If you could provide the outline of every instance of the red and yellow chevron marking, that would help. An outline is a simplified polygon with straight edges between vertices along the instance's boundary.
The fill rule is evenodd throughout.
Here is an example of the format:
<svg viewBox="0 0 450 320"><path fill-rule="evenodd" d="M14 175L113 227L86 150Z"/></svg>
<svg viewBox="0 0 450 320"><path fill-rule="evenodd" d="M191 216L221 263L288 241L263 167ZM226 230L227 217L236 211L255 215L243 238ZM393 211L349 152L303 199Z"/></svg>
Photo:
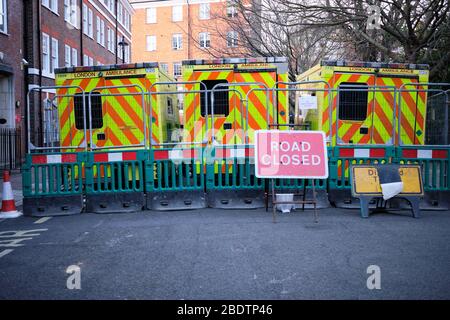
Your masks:
<svg viewBox="0 0 450 320"><path fill-rule="evenodd" d="M78 130L75 125L74 100L73 94L80 93L78 88L65 88L57 90L58 97L58 108L60 131L60 136L61 146L67 147L71 146L78 147L74 150L79 152L82 148L82 144L86 141L89 141L89 136L85 139L83 130ZM68 86L78 86L82 88L87 92L91 91L101 83L101 78L86 78L84 79L66 79L63 83L57 85Z"/></svg>
<svg viewBox="0 0 450 320"><path fill-rule="evenodd" d="M247 97L248 101L248 133L249 143L253 143L254 135L254 130L264 129L268 128L268 125L276 122L274 112L277 112L274 108L272 91L269 89L274 86L277 79L275 72L242 72L238 73L235 73L235 82L255 82L265 84L269 90L265 92L264 88L256 85L248 86L243 86L237 87L244 97ZM245 120L246 107L243 108L244 115L243 119ZM251 88L260 89L258 90L254 90L250 92ZM240 121L240 112L238 116ZM237 143L241 143L239 140Z"/></svg>
<svg viewBox="0 0 450 320"><path fill-rule="evenodd" d="M143 123L145 119L143 115L142 94L138 87L124 87L128 85L136 85L142 88L145 93L146 83L144 78L124 78L120 79L105 79L105 87L115 86L118 88L110 88L101 91L104 112L103 115L104 129L94 130L94 142L98 147L119 146L135 145L143 143L144 139L144 127ZM106 140L96 140L96 131L105 133ZM114 96L108 94L119 94Z"/></svg>
<svg viewBox="0 0 450 320"><path fill-rule="evenodd" d="M262 90L254 90L250 92L251 88L261 88L257 86L244 86L230 87L229 96L229 113L227 117L214 116L214 126L208 118L208 128L215 130L214 134L221 144L229 144L244 143L243 138L248 124L249 143L252 143L254 130L263 129L267 128L267 104L269 104L269 122L273 124L274 118L272 104L272 94L271 90L266 91ZM263 83L270 89L275 83L277 78L275 72L234 72L230 70L215 70L211 71L193 71L184 74L184 81L191 81L216 80L225 79L230 83L253 82ZM188 132L185 141L192 141L199 142L205 139L206 131L206 125L205 120L201 117L200 100L200 94L185 94L184 120L185 128ZM279 112L287 109L286 104L286 93L282 94L278 104ZM186 90L199 90L204 88L198 84L189 84L185 86ZM246 110L247 106L245 101L241 106L240 95L232 90L238 90L244 99L248 98L248 120ZM279 119L280 123L287 123L288 112L286 110ZM231 123L233 130L223 130L224 123Z"/></svg>
<svg viewBox="0 0 450 320"><path fill-rule="evenodd" d="M370 134L373 130L375 136L377 137L377 141L381 141L379 136L375 127L373 127L372 119L374 112L374 93L369 91L368 93L367 116L364 121L358 121L338 120L337 110L336 105L338 92L334 93L333 101L332 132L333 136L336 129L336 121L338 121L338 127L337 138L344 143L365 144L372 143ZM363 83L373 87L376 78L373 75L348 73L350 74L336 73L334 77L333 86L334 88L338 88L341 83L346 82ZM360 127L368 128L368 134L360 134Z"/></svg>
<svg viewBox="0 0 450 320"><path fill-rule="evenodd" d="M149 136L148 124L144 134L144 121L152 124L152 143L159 143L167 138L167 132L160 122L165 119L160 103L164 99L162 95L152 95L152 119L149 119L149 96L145 93L150 87L150 80L146 78L123 78L119 79L86 78L82 79L67 79L60 85L73 86L80 86L87 93L91 91L99 91L102 97L103 127L93 130L93 142L97 147L122 146L141 144L144 140L144 135ZM78 88L59 89L58 94L62 96L59 100L59 113L61 132L61 141L63 146L81 146L85 140L83 136L83 130L76 130L73 97L64 97L64 95L72 95L79 92ZM143 117L142 96L141 90L137 86L142 87L144 94L145 117ZM118 88L100 89L94 89L106 86L115 86ZM97 139L99 133L106 135L104 140ZM90 134L88 129L86 142L90 143ZM153 87L151 92L157 92L157 88ZM137 85L134 87L124 87L130 85ZM110 94L118 94L116 97Z"/></svg>
<svg viewBox="0 0 450 320"><path fill-rule="evenodd" d="M405 86L401 94L398 94L396 102L397 108L396 120L400 116L400 137L402 144L423 144L424 140L426 107L426 92L415 92L419 89L424 89L424 87L417 86ZM385 77L377 79L377 84L396 87L398 89L404 84L413 83L417 83L417 79L403 78L390 78ZM387 92L383 94L383 99L390 102L388 103L393 106L394 92ZM396 122L394 125L397 138L398 135L398 127ZM400 143L396 139L395 144ZM399 105L401 99L401 107Z"/></svg>
<svg viewBox="0 0 450 320"><path fill-rule="evenodd" d="M206 124L205 119L201 116L200 93L195 93L191 94L187 93L184 100L184 128L188 131L188 135L184 137L187 142L200 142L204 140L206 133ZM219 116L214 116L214 127L209 117L208 121L208 126L209 130L218 130L216 137L224 140L223 122L234 123L234 111L236 103L233 92L230 91L229 97L230 101L229 106L229 114L227 117ZM192 81L215 80L224 79L231 83L233 82L233 72L229 70L225 71L219 71L203 72L205 71L193 71L185 81ZM186 90L200 90L204 88L199 83L194 85L186 85Z"/></svg>

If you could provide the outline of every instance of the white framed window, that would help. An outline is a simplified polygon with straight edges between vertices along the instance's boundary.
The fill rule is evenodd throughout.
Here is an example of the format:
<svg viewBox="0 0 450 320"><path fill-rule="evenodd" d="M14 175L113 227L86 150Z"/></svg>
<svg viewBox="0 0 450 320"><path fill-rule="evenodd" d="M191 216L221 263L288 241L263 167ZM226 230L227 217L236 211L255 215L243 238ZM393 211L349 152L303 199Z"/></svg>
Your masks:
<svg viewBox="0 0 450 320"><path fill-rule="evenodd" d="M64 62L65 67L70 67L71 65L71 50L70 46L66 45L64 47Z"/></svg>
<svg viewBox="0 0 450 320"><path fill-rule="evenodd" d="M199 43L201 48L209 48L210 46L210 34L207 32L203 32L199 33Z"/></svg>
<svg viewBox="0 0 450 320"><path fill-rule="evenodd" d="M104 20L101 20L101 26L100 30L101 34L100 40L101 39L100 43L104 48L105 44L105 24Z"/></svg>
<svg viewBox="0 0 450 320"><path fill-rule="evenodd" d="M91 38L93 38L93 12L89 7L88 12L88 36Z"/></svg>
<svg viewBox="0 0 450 320"><path fill-rule="evenodd" d="M130 46L126 46L125 49L125 57L124 59L125 63L129 63L130 61Z"/></svg>
<svg viewBox="0 0 450 320"><path fill-rule="evenodd" d="M183 21L183 6L181 5L176 5L172 7L172 21L175 22Z"/></svg>
<svg viewBox="0 0 450 320"><path fill-rule="evenodd" d="M173 73L174 77L178 77L181 76L182 72L181 71L181 63L177 62L173 64Z"/></svg>
<svg viewBox="0 0 450 320"><path fill-rule="evenodd" d="M146 11L146 22L147 24L156 23L157 21L156 8L147 8Z"/></svg>
<svg viewBox="0 0 450 320"><path fill-rule="evenodd" d="M121 2L118 2L117 7L118 12L117 13L117 18L119 22L123 24L123 6Z"/></svg>
<svg viewBox="0 0 450 320"><path fill-rule="evenodd" d="M6 0L0 0L0 32L7 33L7 14L8 10L7 9L7 5Z"/></svg>
<svg viewBox="0 0 450 320"><path fill-rule="evenodd" d="M181 50L182 48L182 34L173 34L172 37L172 46L173 50Z"/></svg>
<svg viewBox="0 0 450 320"><path fill-rule="evenodd" d="M127 30L130 30L130 14L129 12L125 10L124 13L124 25Z"/></svg>
<svg viewBox="0 0 450 320"><path fill-rule="evenodd" d="M64 20L67 22L71 21L70 20L70 0L64 0Z"/></svg>
<svg viewBox="0 0 450 320"><path fill-rule="evenodd" d="M57 39L53 38L52 37L51 46L51 61L50 72L54 74L54 70L59 67L59 44Z"/></svg>
<svg viewBox="0 0 450 320"><path fill-rule="evenodd" d="M51 11L57 14L58 14L58 0L42 0L42 5L47 8Z"/></svg>
<svg viewBox="0 0 450 320"><path fill-rule="evenodd" d="M156 49L156 36L154 35L147 35L146 38L146 50L149 51L155 51Z"/></svg>
<svg viewBox="0 0 450 320"><path fill-rule="evenodd" d="M78 18L77 11L78 11L77 0L64 0L64 17L65 21L69 23L75 27L78 27L78 21L77 16Z"/></svg>
<svg viewBox="0 0 450 320"><path fill-rule="evenodd" d="M107 49L111 51L112 41L112 31L110 27L107 27Z"/></svg>
<svg viewBox="0 0 450 320"><path fill-rule="evenodd" d="M228 32L227 33L227 47L237 47L238 43L238 35L236 31L230 31Z"/></svg>
<svg viewBox="0 0 450 320"><path fill-rule="evenodd" d="M42 33L42 69L43 73L45 73L49 74L50 72L50 38L48 34Z"/></svg>
<svg viewBox="0 0 450 320"><path fill-rule="evenodd" d="M76 48L71 48L71 66L77 66L78 64L78 53Z"/></svg>
<svg viewBox="0 0 450 320"><path fill-rule="evenodd" d="M88 55L84 54L83 55L83 66L93 66L94 64L93 58Z"/></svg>
<svg viewBox="0 0 450 320"><path fill-rule="evenodd" d="M119 37L117 40L117 55L119 59L123 59L123 53L124 49L122 49L122 48L119 44L121 41Z"/></svg>
<svg viewBox="0 0 450 320"><path fill-rule="evenodd" d="M227 17L228 17L232 18L237 16L237 9L236 5L235 0L227 0L227 9L226 7Z"/></svg>
<svg viewBox="0 0 450 320"><path fill-rule="evenodd" d="M164 73L168 73L168 63L160 63L160 68L166 72Z"/></svg>
<svg viewBox="0 0 450 320"><path fill-rule="evenodd" d="M108 0L108 8L114 15L115 13L115 4L114 2L116 1L112 0Z"/></svg>
<svg viewBox="0 0 450 320"><path fill-rule="evenodd" d="M101 20L99 16L96 16L96 39L97 43L101 44L101 22L100 22Z"/></svg>
<svg viewBox="0 0 450 320"><path fill-rule="evenodd" d="M203 20L210 19L210 4L208 3L201 3L200 6L199 15L199 19Z"/></svg>
<svg viewBox="0 0 450 320"><path fill-rule="evenodd" d="M115 34L113 29L110 29L110 36L111 34L110 39L111 39L110 44L110 48L108 48L109 51L113 53L115 53Z"/></svg>
<svg viewBox="0 0 450 320"><path fill-rule="evenodd" d="M82 25L83 33L86 34L88 33L88 13L87 6L84 2L82 8Z"/></svg>

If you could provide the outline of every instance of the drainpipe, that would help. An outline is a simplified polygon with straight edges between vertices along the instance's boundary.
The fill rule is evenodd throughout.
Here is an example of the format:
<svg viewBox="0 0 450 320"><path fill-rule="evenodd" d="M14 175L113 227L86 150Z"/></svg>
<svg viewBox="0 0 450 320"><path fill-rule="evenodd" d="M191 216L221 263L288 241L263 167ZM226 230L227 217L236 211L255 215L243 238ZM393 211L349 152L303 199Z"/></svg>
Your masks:
<svg viewBox="0 0 450 320"><path fill-rule="evenodd" d="M25 146L23 150L28 150L28 139L25 138L27 133L30 128L28 128L28 122L27 107L26 109L27 103L27 96L29 83L28 74L28 65L24 65L23 74L23 83L24 87L23 91L24 95L23 96L24 98L21 109L23 122L25 127L24 131L21 124L21 132L26 135L22 138L26 142L21 146ZM22 51L23 49L22 57L30 63L28 47L28 32L30 29L27 22L27 9L30 4L29 0L25 0L23 3L22 12L22 24L23 28L22 33ZM20 154L24 154L22 151L22 149Z"/></svg>
<svg viewBox="0 0 450 320"><path fill-rule="evenodd" d="M190 3L189 0L186 0L187 6L187 11L188 29L188 36L187 40L188 52L188 60L191 59L191 38L192 34L191 27L190 7Z"/></svg>
<svg viewBox="0 0 450 320"><path fill-rule="evenodd" d="M114 43L115 49L115 64L118 64L118 27L118 0L115 0L115 40L115 45Z"/></svg>
<svg viewBox="0 0 450 320"><path fill-rule="evenodd" d="M43 65L42 64L42 37L41 28L42 20L41 1L37 1L38 9L37 7L38 17L37 31L38 35L38 53L39 75L39 86L42 87L42 69ZM40 89L39 92L38 102L39 107L38 116L39 122L40 132L38 132L39 145L43 146L43 109L42 96L42 92ZM35 112L35 108L33 108L33 112ZM33 122L36 123L36 121Z"/></svg>
<svg viewBox="0 0 450 320"><path fill-rule="evenodd" d="M83 40L83 0L79 0L79 7L80 5L79 14L79 18L80 16L79 23L80 31L79 33L80 53L79 57L80 65L84 65L83 57L84 53Z"/></svg>

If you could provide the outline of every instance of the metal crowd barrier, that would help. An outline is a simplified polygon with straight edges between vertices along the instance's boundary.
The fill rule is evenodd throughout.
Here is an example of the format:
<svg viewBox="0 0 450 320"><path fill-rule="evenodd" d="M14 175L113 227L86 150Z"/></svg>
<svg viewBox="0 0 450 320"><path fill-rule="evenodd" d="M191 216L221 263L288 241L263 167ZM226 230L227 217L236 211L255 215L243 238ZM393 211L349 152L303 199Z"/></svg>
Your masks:
<svg viewBox="0 0 450 320"><path fill-rule="evenodd" d="M74 147L50 147L30 146L23 169L24 211L26 215L41 216L49 215L76 214L84 211L101 213L112 212L132 212L145 208L153 210L173 210L198 209L208 207L237 209L264 207L268 188L266 181L255 177L253 144L218 145L216 141L205 141L199 142L161 143L155 146L149 139L138 146L126 146L120 149L102 150L90 144L85 144L80 152L70 152ZM449 209L448 195L450 191L450 145L392 145L388 145L340 145L328 148L329 162L329 180L315 180L316 190L324 194L324 203L330 202L338 207L351 208L359 207L358 200L351 197L350 168L353 164L416 163L421 165L425 192L425 197L421 207L428 209ZM275 179L275 190L279 193L302 189L310 193L311 181L298 179ZM401 114L394 122L391 133L399 136L401 132ZM252 88L241 101L248 102L248 95L253 91L271 91L274 96L276 89ZM151 118L151 110L147 116L144 109L144 132L151 132L151 125L145 125ZM279 91L326 91L330 94L326 89L288 88ZM241 117L248 112L248 104L240 104ZM444 102L448 104L447 91L438 91L440 95L445 96ZM84 92L79 87L69 87L84 96ZM85 127L92 128L92 120L85 122ZM268 110L266 122L270 126L270 115ZM442 135L444 140L448 138L448 131ZM332 115L331 103L328 99L329 111ZM198 93L202 90L197 90L182 93ZM330 123L330 132L337 128ZM213 90L221 91L222 84ZM82 99L84 114L87 109ZM276 114L274 102L272 116ZM211 94L212 106L215 94ZM400 104L396 110L402 111ZM228 88L231 92L237 89Z"/></svg>

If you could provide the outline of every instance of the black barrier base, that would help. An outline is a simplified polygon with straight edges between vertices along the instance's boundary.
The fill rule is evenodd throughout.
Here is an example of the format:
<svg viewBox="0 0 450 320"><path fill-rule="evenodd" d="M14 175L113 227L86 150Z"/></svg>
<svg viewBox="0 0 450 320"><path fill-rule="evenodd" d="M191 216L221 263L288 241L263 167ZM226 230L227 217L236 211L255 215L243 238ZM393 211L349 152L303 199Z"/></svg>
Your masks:
<svg viewBox="0 0 450 320"><path fill-rule="evenodd" d="M150 210L164 211L177 210L182 210L199 209L206 208L206 197L204 191L191 191L187 190L182 192L178 191L174 191L154 192L147 193L146 208Z"/></svg>
<svg viewBox="0 0 450 320"><path fill-rule="evenodd" d="M437 192L426 192L423 199L420 200L419 206L420 210L439 211L443 211L450 210L450 192L435 191ZM361 207L359 199L351 196L351 190L330 190L328 197L331 204L337 208L352 209L358 209ZM391 198L387 204L387 209L405 209L409 210L411 207L409 202L403 198ZM369 206L370 209L376 208L376 203L375 199L371 199Z"/></svg>
<svg viewBox="0 0 450 320"><path fill-rule="evenodd" d="M421 198L412 196L413 197L404 197L398 198L404 200L408 202L410 206L409 208L412 212L412 216L415 218L419 218L420 216L420 209L419 207L420 199ZM365 196L361 196L360 199L361 208L360 206L361 217L364 218L368 218L370 213L369 204L372 200L377 199L377 197ZM386 208L380 208L376 207L375 210L379 210L382 209L382 211L387 211L387 209ZM393 198L392 200L397 199Z"/></svg>
<svg viewBox="0 0 450 320"><path fill-rule="evenodd" d="M222 190L213 190L209 191L207 196L208 200L208 206L212 208L229 209L249 209L264 208L265 206L264 190L248 190L244 189L232 190L220 189Z"/></svg>
<svg viewBox="0 0 450 320"><path fill-rule="evenodd" d="M41 217L50 216L59 216L79 214L83 211L83 199L82 195L67 195L62 197L24 197L23 202L23 207L24 215L27 216Z"/></svg>
<svg viewBox="0 0 450 320"><path fill-rule="evenodd" d="M128 193L122 192L124 193L104 193L92 195L92 194L86 196L86 211L92 213L126 213L138 211L141 211L144 206L144 194L139 192L132 192Z"/></svg>

